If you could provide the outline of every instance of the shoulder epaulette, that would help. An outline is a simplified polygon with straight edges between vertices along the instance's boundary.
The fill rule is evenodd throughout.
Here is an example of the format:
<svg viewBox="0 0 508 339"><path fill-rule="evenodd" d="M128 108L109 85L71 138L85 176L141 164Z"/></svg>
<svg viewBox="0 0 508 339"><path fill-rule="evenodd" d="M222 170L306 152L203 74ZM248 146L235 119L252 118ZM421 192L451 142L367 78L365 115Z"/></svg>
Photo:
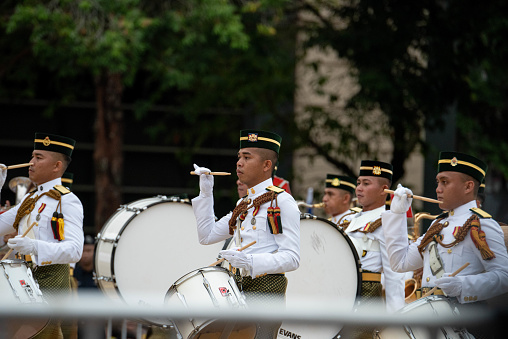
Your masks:
<svg viewBox="0 0 508 339"><path fill-rule="evenodd" d="M61 195L64 195L70 193L71 191L65 187L61 185L55 185L53 188L58 191Z"/></svg>
<svg viewBox="0 0 508 339"><path fill-rule="evenodd" d="M275 186L271 185L273 186L268 186L266 189L266 190L276 192L278 194L283 193L281 192L285 192L285 190L279 187Z"/></svg>
<svg viewBox="0 0 508 339"><path fill-rule="evenodd" d="M362 208L358 207L354 207L350 208L350 210L356 213L358 213L362 212Z"/></svg>
<svg viewBox="0 0 508 339"><path fill-rule="evenodd" d="M469 210L476 214L482 218L492 218L492 216L486 212L479 208L472 208Z"/></svg>

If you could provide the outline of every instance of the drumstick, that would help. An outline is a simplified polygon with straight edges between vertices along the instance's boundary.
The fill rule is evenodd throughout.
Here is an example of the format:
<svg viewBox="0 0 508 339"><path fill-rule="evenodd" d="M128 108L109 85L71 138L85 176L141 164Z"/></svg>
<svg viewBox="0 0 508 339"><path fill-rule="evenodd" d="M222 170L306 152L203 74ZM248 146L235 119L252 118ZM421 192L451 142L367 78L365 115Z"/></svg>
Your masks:
<svg viewBox="0 0 508 339"><path fill-rule="evenodd" d="M257 242L255 241L252 242L238 249L238 251L242 251L247 248L255 244ZM208 265L211 266L215 266L221 263L226 259L224 258L222 258L212 264Z"/></svg>
<svg viewBox="0 0 508 339"><path fill-rule="evenodd" d="M7 165L6 169L14 169L18 168L27 167L33 165L33 163L23 163L25 164L20 164L8 166Z"/></svg>
<svg viewBox="0 0 508 339"><path fill-rule="evenodd" d="M37 224L37 222L33 222L29 228L23 233L22 237L25 237L28 233L33 227L33 226ZM4 256L1 260L3 260L7 259L8 256L12 253L13 249L11 248Z"/></svg>
<svg viewBox="0 0 508 339"><path fill-rule="evenodd" d="M450 275L451 277L455 276L468 266L471 263L466 263ZM435 286L424 295L421 297L423 298L428 296L432 294L432 293L439 287Z"/></svg>
<svg viewBox="0 0 508 339"><path fill-rule="evenodd" d="M416 195L409 195L408 193L408 197L415 198L413 199L425 201L427 202L436 203L440 204L444 202L438 200L424 197ZM392 190L385 189L384 192L387 193L393 194L396 192Z"/></svg>
<svg viewBox="0 0 508 339"><path fill-rule="evenodd" d="M210 175L223 176L231 175L231 173L227 172L208 172L204 174ZM190 174L193 175L199 175L197 174L193 171L191 171Z"/></svg>

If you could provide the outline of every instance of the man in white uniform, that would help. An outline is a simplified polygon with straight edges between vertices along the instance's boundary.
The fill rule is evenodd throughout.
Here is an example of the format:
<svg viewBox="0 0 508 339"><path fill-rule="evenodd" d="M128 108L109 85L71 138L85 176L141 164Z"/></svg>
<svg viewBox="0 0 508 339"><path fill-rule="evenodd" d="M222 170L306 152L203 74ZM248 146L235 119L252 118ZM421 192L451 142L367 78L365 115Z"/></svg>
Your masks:
<svg viewBox="0 0 508 339"><path fill-rule="evenodd" d="M425 234L412 244L407 243L407 225L405 214L411 203L412 199L407 196L413 194L409 189L399 186L395 192L390 211L383 213L383 227L392 268L399 272L414 270L423 266L422 285L422 295L437 285L436 294L456 297L459 303L468 304L491 298L508 292L508 257L501 227L488 214L477 207L476 199L478 190L487 170L487 165L480 160L470 155L454 152L441 152L438 164L437 185L436 192L438 201L442 201L440 208L447 211L437 217ZM467 263L470 264L454 277L450 275Z"/></svg>
<svg viewBox="0 0 508 339"><path fill-rule="evenodd" d="M27 194L19 204L0 215L0 236L16 231L18 235L8 241L8 246L33 265L34 276L38 282L44 297L48 300L59 293L70 293L70 280L69 263L74 263L80 260L83 247L83 208L81 202L75 195L62 185L61 178L71 160L71 155L75 144L74 140L61 136L44 133L35 133L34 149L29 170L29 177L37 186L35 190ZM40 337L56 338L63 337L58 322L50 324ZM1 169L0 188L4 184L7 170L3 164ZM25 237L20 236L33 224L35 224Z"/></svg>
<svg viewBox="0 0 508 339"><path fill-rule="evenodd" d="M192 200L192 203L197 223L200 244L212 244L233 237L235 248L221 251L220 255L228 261L233 268L239 269L237 276L238 285L246 294L247 302L271 302L274 298L283 302L288 279L283 274L298 268L300 259L299 247L300 239L300 213L294 198L282 189L272 185L272 175L277 162L281 139L277 134L265 131L251 130L241 130L240 135L240 146L236 170L239 180L248 186L248 195L239 201L235 210L216 222L214 218L213 199L213 176L205 174L211 170L194 165L195 172L200 175L200 195ZM258 338L275 338L280 323L269 328L258 328ZM253 241L257 241L254 245L242 251L235 250Z"/></svg>
<svg viewBox="0 0 508 339"><path fill-rule="evenodd" d="M326 214L330 216L330 221L337 225L345 215L356 212L350 210L352 201L356 187L356 179L345 176L331 174L327 174L324 193L322 200L324 204L324 210Z"/></svg>
<svg viewBox="0 0 508 339"><path fill-rule="evenodd" d="M346 233L354 243L360 258L362 270L362 289L360 305L369 303L373 301L380 301L382 295L381 272L384 276L386 303L386 308L388 312L396 311L405 305L404 296L404 274L395 272L391 268L385 245L385 241L382 229L384 225L381 221L381 214L385 211L387 194L383 191L391 186L392 173L392 165L381 161L362 160L356 190L358 202L362 207L362 212L345 217L340 226L344 228Z"/></svg>

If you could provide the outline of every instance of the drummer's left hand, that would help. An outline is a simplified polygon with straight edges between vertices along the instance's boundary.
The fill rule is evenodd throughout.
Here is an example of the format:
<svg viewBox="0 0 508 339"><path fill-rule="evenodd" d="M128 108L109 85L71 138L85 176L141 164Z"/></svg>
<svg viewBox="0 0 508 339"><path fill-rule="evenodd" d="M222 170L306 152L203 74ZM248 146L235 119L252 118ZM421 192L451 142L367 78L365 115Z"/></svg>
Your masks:
<svg viewBox="0 0 508 339"><path fill-rule="evenodd" d="M237 250L237 248L227 250L223 250L219 252L220 256L229 262L233 267L247 269L250 273L252 266L252 255L247 254L243 252Z"/></svg>
<svg viewBox="0 0 508 339"><path fill-rule="evenodd" d="M435 281L437 287L441 288L444 293L448 296L453 297L457 297L461 295L462 287L462 282L460 278L456 276L452 277L449 273L444 273L443 276Z"/></svg>
<svg viewBox="0 0 508 339"><path fill-rule="evenodd" d="M8 240L8 246L12 249L20 253L25 254L37 254L37 250L36 241L33 239L26 237L22 237L21 235L17 235L17 236Z"/></svg>

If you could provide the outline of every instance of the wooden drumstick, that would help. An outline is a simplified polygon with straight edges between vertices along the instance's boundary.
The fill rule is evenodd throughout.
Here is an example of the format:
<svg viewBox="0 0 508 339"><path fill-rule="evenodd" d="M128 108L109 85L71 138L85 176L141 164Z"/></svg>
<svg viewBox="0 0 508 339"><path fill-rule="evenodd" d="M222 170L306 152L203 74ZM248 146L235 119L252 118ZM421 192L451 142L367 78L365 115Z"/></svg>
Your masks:
<svg viewBox="0 0 508 339"><path fill-rule="evenodd" d="M33 226L37 224L37 222L33 222L29 228L23 233L22 237L25 237L28 233L33 227ZM13 249L11 248L4 256L1 260L3 260L7 259L8 256L12 253Z"/></svg>
<svg viewBox="0 0 508 339"><path fill-rule="evenodd" d="M438 200L424 197L416 195L409 195L408 193L408 197L413 198L417 200L420 200L433 203L437 203L440 204L444 202ZM385 189L384 192L387 193L394 194L395 192L395 191L387 189Z"/></svg>
<svg viewBox="0 0 508 339"><path fill-rule="evenodd" d="M8 166L7 165L6 169L14 169L18 168L27 167L33 165L33 163L23 163L25 164L20 164Z"/></svg>
<svg viewBox="0 0 508 339"><path fill-rule="evenodd" d="M238 249L238 251L242 251L247 248L255 244L257 242L255 241L252 242ZM226 259L224 258L222 258L212 264L208 265L211 266L215 266L221 263Z"/></svg>
<svg viewBox="0 0 508 339"><path fill-rule="evenodd" d="M456 276L459 273L469 265L471 263L466 263L450 275L452 277ZM432 293L439 287L435 286L424 295L421 297L423 298L428 296L432 294Z"/></svg>
<svg viewBox="0 0 508 339"><path fill-rule="evenodd" d="M227 172L208 172L204 174L210 175L223 176L231 175L231 173ZM193 171L191 171L190 174L193 175L199 175L197 174Z"/></svg>

